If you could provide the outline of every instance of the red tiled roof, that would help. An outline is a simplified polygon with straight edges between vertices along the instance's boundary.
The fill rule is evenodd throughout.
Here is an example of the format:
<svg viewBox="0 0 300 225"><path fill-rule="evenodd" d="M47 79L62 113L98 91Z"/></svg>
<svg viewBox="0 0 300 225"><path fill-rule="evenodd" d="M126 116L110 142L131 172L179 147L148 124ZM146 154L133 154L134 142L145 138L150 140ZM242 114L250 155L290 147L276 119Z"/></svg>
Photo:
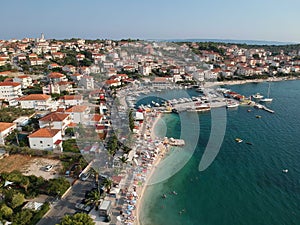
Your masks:
<svg viewBox="0 0 300 225"><path fill-rule="evenodd" d="M60 131L61 130L57 129L42 128L38 130L28 136L30 138L50 138L55 136L56 134L60 132Z"/></svg>
<svg viewBox="0 0 300 225"><path fill-rule="evenodd" d="M84 98L80 95L66 95L64 96L63 96L59 99L62 99L66 101L67 100L81 100Z"/></svg>
<svg viewBox="0 0 300 225"><path fill-rule="evenodd" d="M87 108L87 106L74 106L65 110L67 111L65 112L84 112Z"/></svg>
<svg viewBox="0 0 300 225"><path fill-rule="evenodd" d="M55 145L59 145L62 141L63 140L58 140L53 144Z"/></svg>
<svg viewBox="0 0 300 225"><path fill-rule="evenodd" d="M49 74L48 77L51 78L61 78L65 76L64 74L56 72L53 72Z"/></svg>
<svg viewBox="0 0 300 225"><path fill-rule="evenodd" d="M29 94L31 95L24 96L20 98L19 97L19 101L23 101L38 100L43 100L45 101L51 98L51 96L50 95L42 94Z"/></svg>
<svg viewBox="0 0 300 225"><path fill-rule="evenodd" d="M21 85L20 83L16 82L0 82L0 86L14 86L15 87Z"/></svg>
<svg viewBox="0 0 300 225"><path fill-rule="evenodd" d="M102 118L102 116L98 114L95 114L92 118L92 119L90 120L99 122Z"/></svg>
<svg viewBox="0 0 300 225"><path fill-rule="evenodd" d="M77 123L72 122L68 124L68 127L76 127L77 125Z"/></svg>
<svg viewBox="0 0 300 225"><path fill-rule="evenodd" d="M6 130L11 127L15 125L16 124L12 123L0 122L0 132L4 132L2 131Z"/></svg>
<svg viewBox="0 0 300 225"><path fill-rule="evenodd" d="M62 121L66 119L69 115L70 114L66 114L53 112L54 113L51 113L41 118L40 121Z"/></svg>

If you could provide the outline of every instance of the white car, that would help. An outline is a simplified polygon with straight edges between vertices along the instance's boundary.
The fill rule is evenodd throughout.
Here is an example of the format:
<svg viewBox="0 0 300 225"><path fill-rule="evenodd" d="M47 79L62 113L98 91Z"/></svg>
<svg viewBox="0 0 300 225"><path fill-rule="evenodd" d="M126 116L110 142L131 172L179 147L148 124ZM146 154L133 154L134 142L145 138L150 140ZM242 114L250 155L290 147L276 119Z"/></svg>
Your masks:
<svg viewBox="0 0 300 225"><path fill-rule="evenodd" d="M45 166L45 171L47 171L48 172L52 170L53 166L54 165L49 165Z"/></svg>

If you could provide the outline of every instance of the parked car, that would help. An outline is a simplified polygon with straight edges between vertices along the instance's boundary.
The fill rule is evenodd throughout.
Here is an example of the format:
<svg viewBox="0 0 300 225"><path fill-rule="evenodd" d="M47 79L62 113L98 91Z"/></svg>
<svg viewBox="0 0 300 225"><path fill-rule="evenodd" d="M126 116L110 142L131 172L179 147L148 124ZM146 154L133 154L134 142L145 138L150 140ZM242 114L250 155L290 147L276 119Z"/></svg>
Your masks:
<svg viewBox="0 0 300 225"><path fill-rule="evenodd" d="M45 171L47 171L48 172L52 170L53 166L54 165L49 165L45 166Z"/></svg>
<svg viewBox="0 0 300 225"><path fill-rule="evenodd" d="M88 179L91 174L89 173L84 173L86 174L82 174L80 177L81 180L84 181Z"/></svg>

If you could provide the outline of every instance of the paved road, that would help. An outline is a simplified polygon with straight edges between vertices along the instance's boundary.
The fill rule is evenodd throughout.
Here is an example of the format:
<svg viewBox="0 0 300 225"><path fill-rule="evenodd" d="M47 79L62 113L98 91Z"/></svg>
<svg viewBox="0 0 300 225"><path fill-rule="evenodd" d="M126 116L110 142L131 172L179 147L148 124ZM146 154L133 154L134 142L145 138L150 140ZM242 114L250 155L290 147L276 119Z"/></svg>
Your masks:
<svg viewBox="0 0 300 225"><path fill-rule="evenodd" d="M92 182L93 181L89 180L84 181L78 180L72 187L70 191L68 192L66 196L54 205L51 208L45 217L44 217L36 224L39 225L54 225L58 224L63 216L67 214L73 214L76 212L75 205L77 202L81 202L84 198L85 197L85 193L87 190L91 190L92 186Z"/></svg>

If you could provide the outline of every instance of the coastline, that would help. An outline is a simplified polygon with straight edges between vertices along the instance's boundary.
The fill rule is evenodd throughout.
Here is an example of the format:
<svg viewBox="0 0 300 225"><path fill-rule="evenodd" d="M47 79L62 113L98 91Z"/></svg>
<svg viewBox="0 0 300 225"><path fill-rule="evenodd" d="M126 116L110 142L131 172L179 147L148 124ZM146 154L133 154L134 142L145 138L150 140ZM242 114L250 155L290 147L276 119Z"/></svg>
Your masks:
<svg viewBox="0 0 300 225"><path fill-rule="evenodd" d="M140 210L143 203L145 199L144 198L144 194L146 191L149 179L153 175L156 170L157 165L159 164L163 157L161 151L159 154L152 165L151 169L149 173L146 177L145 182L139 191L138 190L139 195L139 199L136 206L136 217L135 224L137 225L141 225L140 220L140 215L141 211ZM160 118L161 118L162 114L160 113L155 119L152 124L150 130L151 128L151 132L150 136L152 140L155 140L157 138L155 134L155 127Z"/></svg>
<svg viewBox="0 0 300 225"><path fill-rule="evenodd" d="M296 77L271 77L267 79L262 79L244 80L237 80L223 81L219 81L205 82L205 87L213 87L223 85L239 85L251 83L255 83L270 82L277 82L289 80L299 80L300 78Z"/></svg>

